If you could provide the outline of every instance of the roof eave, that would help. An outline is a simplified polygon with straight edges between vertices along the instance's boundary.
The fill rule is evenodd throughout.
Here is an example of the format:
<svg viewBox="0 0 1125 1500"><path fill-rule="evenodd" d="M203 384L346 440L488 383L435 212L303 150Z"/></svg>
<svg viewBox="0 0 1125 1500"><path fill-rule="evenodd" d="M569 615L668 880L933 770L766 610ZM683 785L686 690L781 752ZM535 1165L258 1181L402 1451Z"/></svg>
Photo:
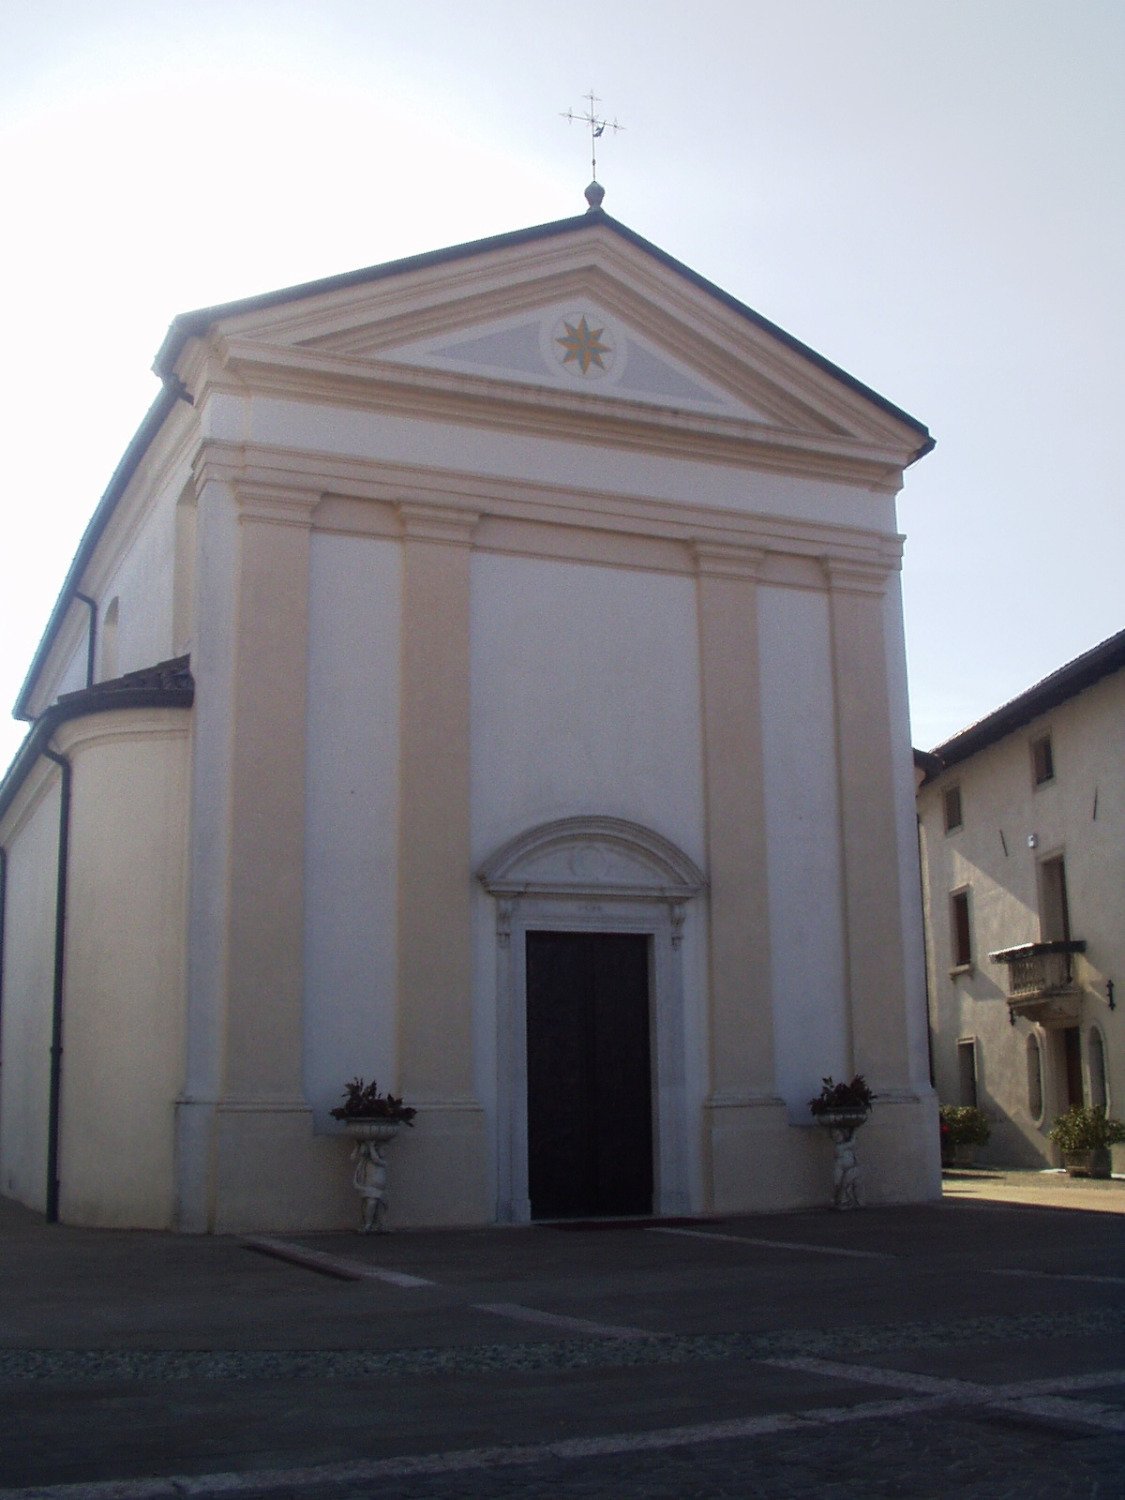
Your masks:
<svg viewBox="0 0 1125 1500"><path fill-rule="evenodd" d="M1034 686L935 748L932 753L946 769L967 759L1077 695L1100 680L1125 666L1125 630L1121 630L1065 665ZM927 775L927 782L935 778Z"/></svg>

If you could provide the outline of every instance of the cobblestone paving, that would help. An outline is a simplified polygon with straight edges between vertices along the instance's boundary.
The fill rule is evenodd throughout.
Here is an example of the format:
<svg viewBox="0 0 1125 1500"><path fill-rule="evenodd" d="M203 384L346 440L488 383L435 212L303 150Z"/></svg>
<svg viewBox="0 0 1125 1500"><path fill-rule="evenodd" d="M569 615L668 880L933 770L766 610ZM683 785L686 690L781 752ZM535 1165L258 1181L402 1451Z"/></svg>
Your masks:
<svg viewBox="0 0 1125 1500"><path fill-rule="evenodd" d="M591 1338L372 1353L363 1351L25 1350L0 1350L0 1384L34 1382L74 1383L131 1380L139 1381L321 1379L382 1375L624 1367L797 1355L824 1357L875 1354L893 1350L943 1349L953 1345L990 1340L1018 1341L1125 1331L1125 1307L1084 1312L1046 1313L893 1324L826 1330L787 1330L779 1333L714 1336L659 1335L627 1342Z"/></svg>

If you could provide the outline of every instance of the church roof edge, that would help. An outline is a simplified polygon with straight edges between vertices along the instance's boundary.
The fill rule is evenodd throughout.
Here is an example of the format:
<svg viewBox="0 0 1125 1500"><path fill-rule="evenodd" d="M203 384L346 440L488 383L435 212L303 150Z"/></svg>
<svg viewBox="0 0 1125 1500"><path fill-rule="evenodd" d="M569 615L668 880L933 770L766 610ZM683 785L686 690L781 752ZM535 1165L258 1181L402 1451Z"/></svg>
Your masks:
<svg viewBox="0 0 1125 1500"><path fill-rule="evenodd" d="M910 461L915 462L934 448L935 441L923 423L726 291L598 207L579 215L475 240L183 313L175 317L155 358L153 369L164 381L170 378L184 345L222 319L389 278L398 275L570 233L579 233L602 225L723 304L919 434L923 440Z"/></svg>
<svg viewBox="0 0 1125 1500"><path fill-rule="evenodd" d="M598 207L582 214L419 254L179 314L173 319L152 367L164 384L121 458L85 530L18 695L13 712L16 718L30 720L29 702L35 683L81 585L82 575L120 499L164 421L180 399L191 401L173 370L184 345L223 318L294 301L544 239L603 226L716 299L918 434L920 443L909 462L914 463L934 448L935 441L924 424L715 284Z"/></svg>

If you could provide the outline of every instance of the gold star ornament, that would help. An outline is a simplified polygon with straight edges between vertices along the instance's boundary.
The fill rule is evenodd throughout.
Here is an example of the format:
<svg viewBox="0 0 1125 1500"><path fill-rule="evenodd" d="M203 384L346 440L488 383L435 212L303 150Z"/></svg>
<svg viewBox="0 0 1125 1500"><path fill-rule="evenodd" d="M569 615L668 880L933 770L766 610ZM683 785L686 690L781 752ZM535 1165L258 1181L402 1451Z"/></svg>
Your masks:
<svg viewBox="0 0 1125 1500"><path fill-rule="evenodd" d="M605 327L590 329L587 318L583 314L576 325L564 320L565 335L554 340L564 351L562 365L576 364L585 376L594 365L601 370L607 369L604 357L612 352L611 345L602 341Z"/></svg>

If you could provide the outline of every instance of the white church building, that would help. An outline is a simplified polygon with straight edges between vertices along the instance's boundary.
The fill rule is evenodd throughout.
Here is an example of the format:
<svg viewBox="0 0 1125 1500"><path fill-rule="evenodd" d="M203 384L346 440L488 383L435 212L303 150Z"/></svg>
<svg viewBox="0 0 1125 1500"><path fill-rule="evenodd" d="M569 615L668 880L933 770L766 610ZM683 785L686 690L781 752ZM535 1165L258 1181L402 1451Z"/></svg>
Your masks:
<svg viewBox="0 0 1125 1500"><path fill-rule="evenodd" d="M330 1113L350 1077L374 1077L419 1110L389 1151L392 1226L776 1210L831 1202L831 1143L807 1112L823 1076L863 1073L879 1098L859 1141L867 1202L926 1200L940 1191L935 1097L931 1089L895 503L906 468L933 446L924 426L596 207L583 215L177 317L155 361L164 386L95 510L16 705L30 732L1 785L0 1191L65 1222L225 1231L340 1227L356 1220L345 1143Z"/></svg>

